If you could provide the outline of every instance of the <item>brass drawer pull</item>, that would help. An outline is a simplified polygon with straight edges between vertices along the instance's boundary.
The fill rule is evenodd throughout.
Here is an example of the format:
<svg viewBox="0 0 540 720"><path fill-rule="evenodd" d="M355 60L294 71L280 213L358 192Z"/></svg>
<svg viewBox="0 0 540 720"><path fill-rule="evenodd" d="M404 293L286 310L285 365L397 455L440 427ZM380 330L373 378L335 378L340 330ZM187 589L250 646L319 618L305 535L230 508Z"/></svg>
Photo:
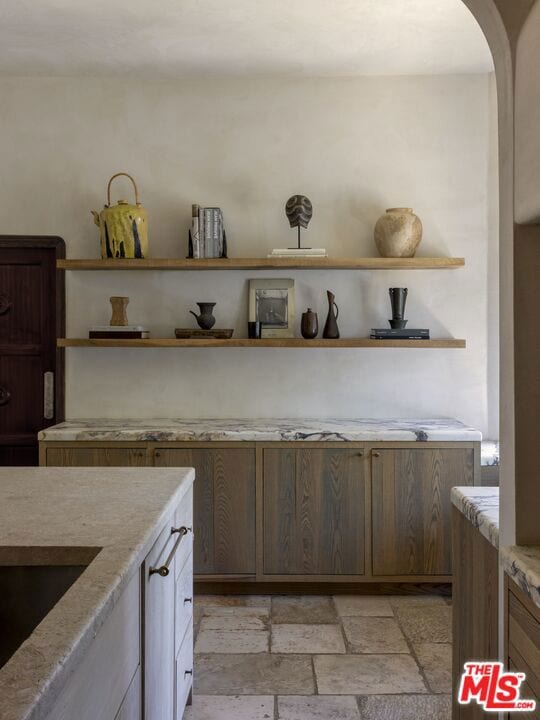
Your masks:
<svg viewBox="0 0 540 720"><path fill-rule="evenodd" d="M163 577L169 576L169 566L183 537L193 530L192 529L181 525L181 527L171 529L171 534L180 534L176 541L164 564L159 567L150 567L149 571L149 575L158 574Z"/></svg>

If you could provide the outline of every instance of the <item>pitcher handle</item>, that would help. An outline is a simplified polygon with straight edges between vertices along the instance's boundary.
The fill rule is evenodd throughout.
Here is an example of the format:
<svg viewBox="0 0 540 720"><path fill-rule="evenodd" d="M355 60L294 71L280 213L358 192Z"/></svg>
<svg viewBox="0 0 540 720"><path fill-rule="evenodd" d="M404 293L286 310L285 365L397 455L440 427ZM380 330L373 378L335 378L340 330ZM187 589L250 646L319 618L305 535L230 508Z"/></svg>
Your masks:
<svg viewBox="0 0 540 720"><path fill-rule="evenodd" d="M336 313L336 320L339 316L339 308L336 302L333 302L333 306L335 307Z"/></svg>
<svg viewBox="0 0 540 720"><path fill-rule="evenodd" d="M133 177L127 173L123 172L120 172L115 174L110 178L107 189L107 204L110 208L111 203L110 194L111 189L111 185L114 179L120 176L124 176L129 178L134 186L135 198L136 204L140 206L140 203L137 185Z"/></svg>

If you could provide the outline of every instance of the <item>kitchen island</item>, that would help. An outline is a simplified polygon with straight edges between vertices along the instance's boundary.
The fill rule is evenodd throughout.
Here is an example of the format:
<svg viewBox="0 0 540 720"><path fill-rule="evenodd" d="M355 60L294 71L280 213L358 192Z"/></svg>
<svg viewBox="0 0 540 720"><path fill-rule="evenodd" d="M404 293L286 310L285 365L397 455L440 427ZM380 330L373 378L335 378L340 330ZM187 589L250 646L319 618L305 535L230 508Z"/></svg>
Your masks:
<svg viewBox="0 0 540 720"><path fill-rule="evenodd" d="M2 624L12 632L2 634L3 666L0 670L0 717L4 720L84 720L99 717L140 718L161 718L174 706L176 689L178 703L186 703L191 687L192 664L191 603L184 603L183 591L191 595L191 535L193 469L136 469L0 468L0 576L2 580ZM168 564L166 576L157 571ZM168 619L167 625L156 617Z"/></svg>
<svg viewBox="0 0 540 720"><path fill-rule="evenodd" d="M499 660L499 566L504 570L504 605L501 611L504 618L504 660L506 668L526 674L526 681L522 688L522 698L536 700L538 707L540 696L540 548L516 546L500 547L499 532L499 489L494 487L457 487L452 490L454 551L453 654L453 719L482 720L486 715L480 706L458 706L456 698L464 662L474 660ZM509 717L518 717L517 712Z"/></svg>
<svg viewBox="0 0 540 720"><path fill-rule="evenodd" d="M450 490L455 485L479 485L481 433L454 419L373 419L369 418L335 419L207 419L167 418L163 419L80 419L68 421L40 432L40 463L47 466L98 466L195 467L197 476L194 499L194 523L196 530L194 554L196 581L207 583L269 583L275 589L277 583L447 583L452 580Z"/></svg>

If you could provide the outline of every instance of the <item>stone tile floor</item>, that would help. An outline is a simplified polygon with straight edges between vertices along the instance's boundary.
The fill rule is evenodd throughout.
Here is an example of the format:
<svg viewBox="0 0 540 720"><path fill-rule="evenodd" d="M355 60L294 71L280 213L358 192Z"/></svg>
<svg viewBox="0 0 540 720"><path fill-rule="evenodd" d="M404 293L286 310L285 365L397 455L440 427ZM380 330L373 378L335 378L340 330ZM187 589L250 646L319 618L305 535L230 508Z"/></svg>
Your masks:
<svg viewBox="0 0 540 720"><path fill-rule="evenodd" d="M199 596L195 600L195 690L193 706L186 711L185 720L451 720L451 608L448 600L437 596Z"/></svg>

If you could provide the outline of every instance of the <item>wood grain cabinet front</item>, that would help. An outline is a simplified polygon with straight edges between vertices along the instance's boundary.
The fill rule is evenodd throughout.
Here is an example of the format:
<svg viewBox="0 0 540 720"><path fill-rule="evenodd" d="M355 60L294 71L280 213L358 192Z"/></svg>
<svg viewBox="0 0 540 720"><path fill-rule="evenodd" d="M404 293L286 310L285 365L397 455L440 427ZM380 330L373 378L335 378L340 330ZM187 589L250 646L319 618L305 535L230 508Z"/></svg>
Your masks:
<svg viewBox="0 0 540 720"><path fill-rule="evenodd" d="M159 467L194 467L196 475L194 486L194 570L196 575L256 575L255 528L256 524L255 485L255 448L175 448L159 447L154 450L154 466Z"/></svg>
<svg viewBox="0 0 540 720"><path fill-rule="evenodd" d="M91 447L64 446L60 447L47 447L46 452L46 466L79 467L143 467L147 465L147 452L145 447Z"/></svg>
<svg viewBox="0 0 540 720"><path fill-rule="evenodd" d="M263 529L264 575L363 575L365 567L364 539L366 487L364 453L362 449L314 449L308 448L297 448L263 449L263 498L264 506Z"/></svg>
<svg viewBox="0 0 540 720"><path fill-rule="evenodd" d="M457 485L474 485L474 449L435 448L401 449L373 449L372 454L372 552L373 574L377 576L448 575L452 573L451 523L451 488Z"/></svg>

